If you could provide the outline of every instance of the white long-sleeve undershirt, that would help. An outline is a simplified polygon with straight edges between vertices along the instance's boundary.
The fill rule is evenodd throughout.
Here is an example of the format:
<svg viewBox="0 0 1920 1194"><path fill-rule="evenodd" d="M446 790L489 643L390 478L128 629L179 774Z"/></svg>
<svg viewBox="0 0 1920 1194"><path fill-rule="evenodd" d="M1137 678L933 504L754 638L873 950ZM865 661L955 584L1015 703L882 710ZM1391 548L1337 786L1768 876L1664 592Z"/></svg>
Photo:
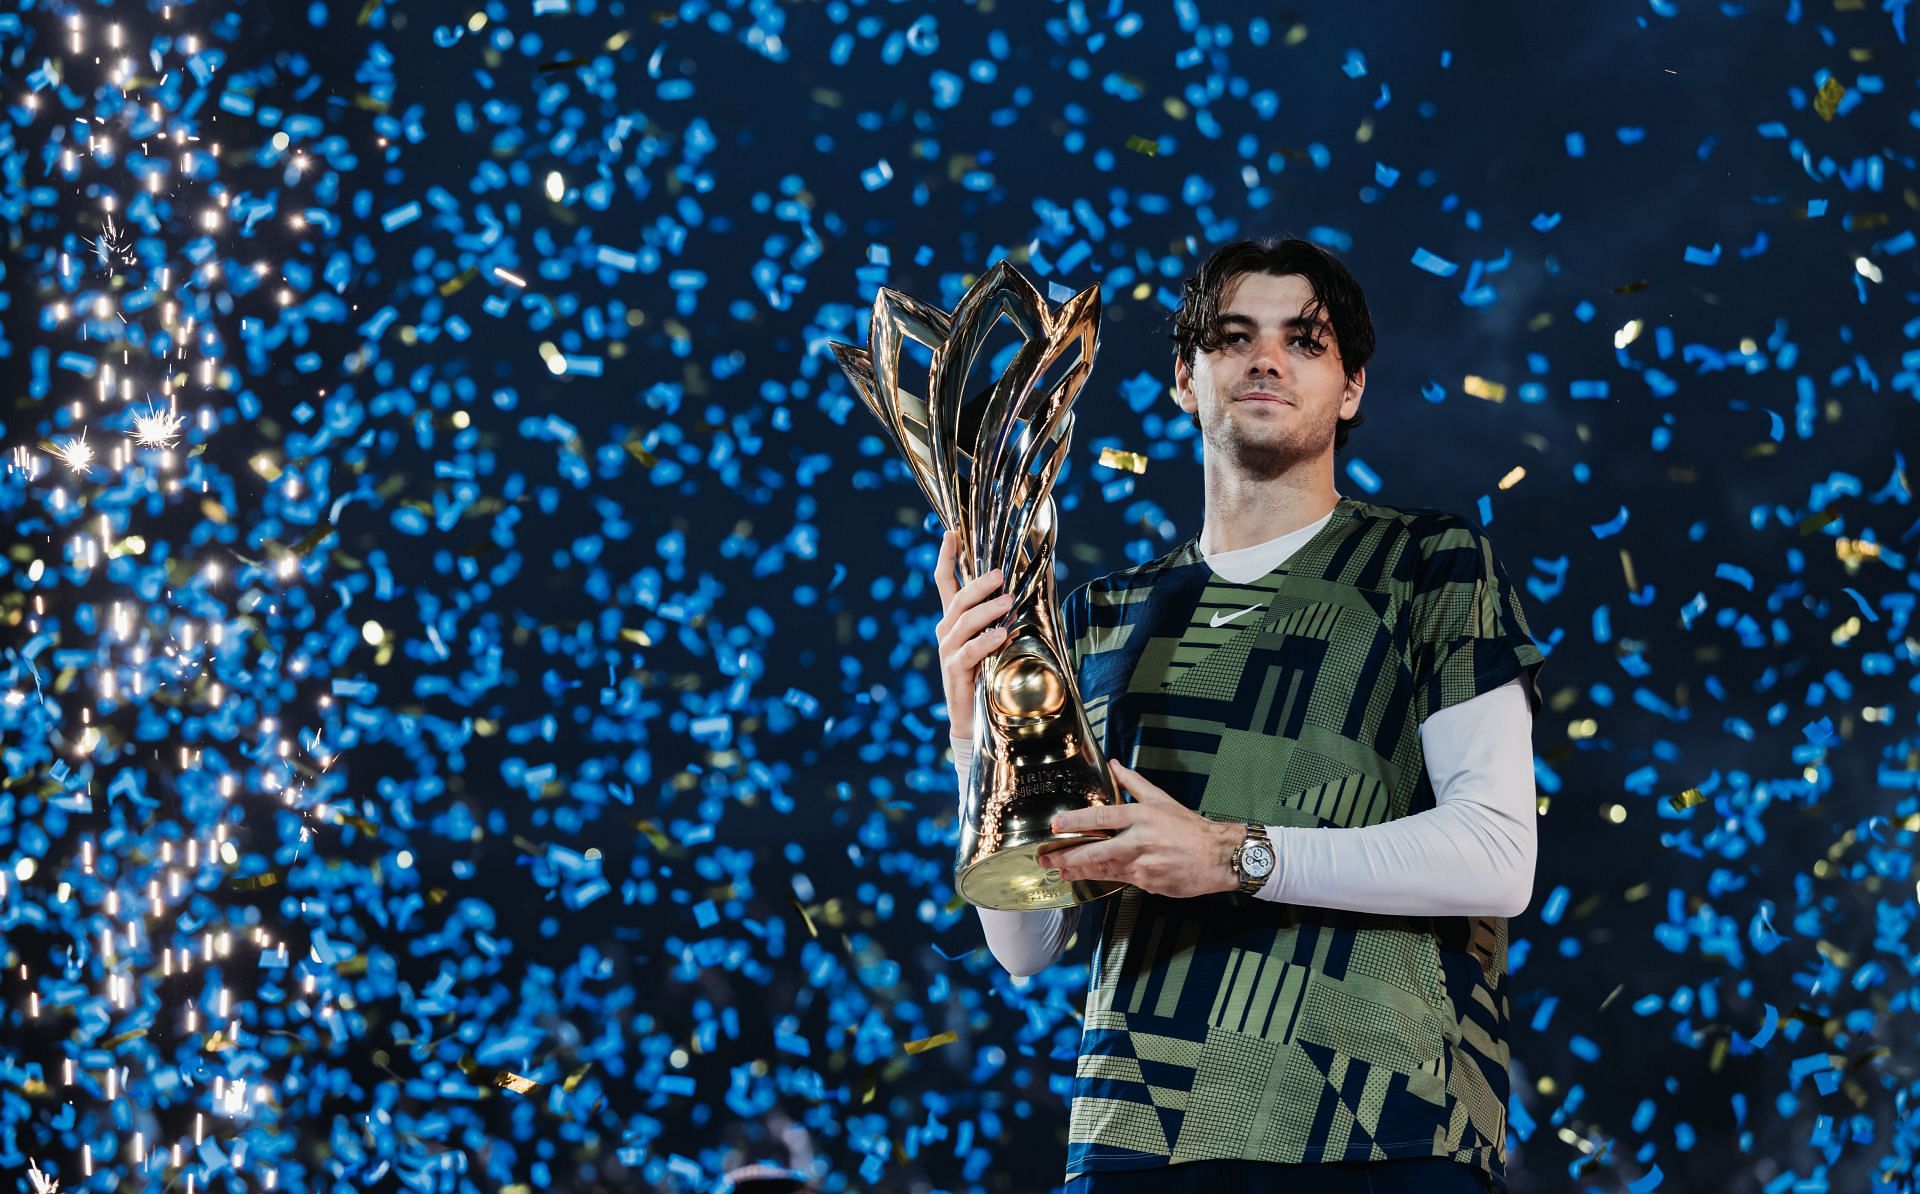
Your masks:
<svg viewBox="0 0 1920 1194"><path fill-rule="evenodd" d="M1433 714L1419 727L1426 767L1435 795L1435 808L1379 824L1355 828L1265 826L1276 850L1276 870L1256 896L1265 900L1377 914L1425 916L1515 916L1530 899L1536 853L1535 799L1530 707L1519 677L1497 688ZM1056 961L1077 928L1079 908L1024 912L978 909L990 952L1014 975L1033 975ZM1208 556L1213 571L1233 583L1245 583L1277 567L1324 524L1325 520L1247 549ZM955 765L963 790L972 762L973 740L951 738Z"/></svg>

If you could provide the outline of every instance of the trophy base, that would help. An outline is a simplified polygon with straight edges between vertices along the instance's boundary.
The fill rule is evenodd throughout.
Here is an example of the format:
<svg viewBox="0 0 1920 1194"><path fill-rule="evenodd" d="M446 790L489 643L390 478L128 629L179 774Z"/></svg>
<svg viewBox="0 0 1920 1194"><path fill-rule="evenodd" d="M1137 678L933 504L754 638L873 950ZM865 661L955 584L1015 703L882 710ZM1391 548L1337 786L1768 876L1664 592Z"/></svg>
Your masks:
<svg viewBox="0 0 1920 1194"><path fill-rule="evenodd" d="M977 906L997 910L1038 911L1091 903L1126 887L1125 882L1106 880L1061 881L1055 872L1044 871L1035 856L1044 848L1105 839L1106 833L1067 834L1038 838L1022 844L1004 847L962 869L956 877L957 894Z"/></svg>

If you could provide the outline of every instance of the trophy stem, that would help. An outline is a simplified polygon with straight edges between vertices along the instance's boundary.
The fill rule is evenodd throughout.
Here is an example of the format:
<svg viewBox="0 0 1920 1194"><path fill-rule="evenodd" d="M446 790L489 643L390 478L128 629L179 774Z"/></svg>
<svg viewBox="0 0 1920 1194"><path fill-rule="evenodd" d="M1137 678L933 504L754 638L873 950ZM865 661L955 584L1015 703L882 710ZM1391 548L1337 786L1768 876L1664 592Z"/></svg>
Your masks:
<svg viewBox="0 0 1920 1194"><path fill-rule="evenodd" d="M1032 910L1063 907L1101 899L1126 885L1117 881L1062 881L1057 871L1042 869L1036 855L1046 847L1105 838L1105 832L1056 832L1050 827L1055 814L1091 806L1120 804L1120 795L1086 720L1084 710L1047 634L1058 631L1049 618L1044 625L1029 621L1017 624L1008 644L983 664L975 695L976 752L963 802L964 816L956 866L956 890L971 903L993 909ZM1044 596L1051 599L1051 584L1045 584Z"/></svg>

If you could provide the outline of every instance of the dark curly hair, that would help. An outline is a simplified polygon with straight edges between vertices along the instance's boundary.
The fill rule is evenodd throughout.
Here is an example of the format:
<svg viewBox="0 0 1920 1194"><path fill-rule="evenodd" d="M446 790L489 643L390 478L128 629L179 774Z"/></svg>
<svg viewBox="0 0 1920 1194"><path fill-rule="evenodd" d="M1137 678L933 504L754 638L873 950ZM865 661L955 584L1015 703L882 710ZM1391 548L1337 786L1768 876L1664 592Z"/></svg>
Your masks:
<svg viewBox="0 0 1920 1194"><path fill-rule="evenodd" d="M1308 319L1329 318L1346 376L1350 380L1367 364L1375 348L1375 333L1363 291L1345 264L1317 244L1298 238L1268 237L1231 242L1215 250L1184 283L1181 301L1173 316L1172 336L1177 358L1191 370L1197 353L1214 351L1220 346L1219 301L1231 281L1244 274L1300 275L1306 279L1314 296L1303 313ZM1343 448L1350 432L1364 422L1365 414L1357 413L1350 419L1338 420L1334 449Z"/></svg>

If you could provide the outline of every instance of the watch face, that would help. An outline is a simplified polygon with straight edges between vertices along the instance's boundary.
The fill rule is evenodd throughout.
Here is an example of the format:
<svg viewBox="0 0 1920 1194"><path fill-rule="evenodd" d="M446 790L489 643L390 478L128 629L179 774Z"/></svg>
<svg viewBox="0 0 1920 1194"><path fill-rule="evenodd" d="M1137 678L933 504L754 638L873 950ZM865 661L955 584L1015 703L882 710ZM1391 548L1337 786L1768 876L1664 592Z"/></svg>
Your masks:
<svg viewBox="0 0 1920 1194"><path fill-rule="evenodd" d="M1242 865L1245 873L1250 877L1263 878L1271 874L1275 861L1272 851L1267 847L1256 842L1248 844L1242 851Z"/></svg>

